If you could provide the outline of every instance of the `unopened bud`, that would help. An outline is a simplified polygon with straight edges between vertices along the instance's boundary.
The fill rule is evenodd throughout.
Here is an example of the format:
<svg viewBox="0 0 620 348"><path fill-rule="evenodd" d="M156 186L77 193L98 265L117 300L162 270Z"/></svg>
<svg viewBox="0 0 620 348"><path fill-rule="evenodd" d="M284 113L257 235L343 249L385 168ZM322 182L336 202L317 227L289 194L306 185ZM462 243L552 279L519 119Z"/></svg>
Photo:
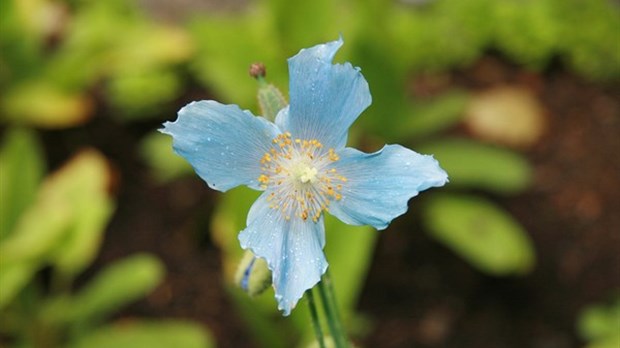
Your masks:
<svg viewBox="0 0 620 348"><path fill-rule="evenodd" d="M260 109L262 116L269 120L273 122L278 112L285 107L286 107L287 103L285 99L279 89L273 85L265 83L260 86L258 90L257 96Z"/></svg>
<svg viewBox="0 0 620 348"><path fill-rule="evenodd" d="M271 285L272 281L272 275L265 260L261 258L256 257L251 251L247 250L240 262L235 275L235 283L239 286L252 297L259 295Z"/></svg>
<svg viewBox="0 0 620 348"><path fill-rule="evenodd" d="M256 62L258 63L254 63L250 64L249 75L257 79L266 77L266 68L264 64L262 63Z"/></svg>

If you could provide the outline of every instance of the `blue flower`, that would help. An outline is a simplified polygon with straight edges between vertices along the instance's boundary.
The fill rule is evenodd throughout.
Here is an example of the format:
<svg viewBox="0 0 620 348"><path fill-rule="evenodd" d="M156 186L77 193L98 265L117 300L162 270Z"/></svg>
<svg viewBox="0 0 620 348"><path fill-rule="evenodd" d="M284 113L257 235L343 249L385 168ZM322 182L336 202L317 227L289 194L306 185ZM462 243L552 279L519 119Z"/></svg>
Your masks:
<svg viewBox="0 0 620 348"><path fill-rule="evenodd" d="M368 86L359 69L348 64L332 64L332 59L343 43L342 39L302 50L288 61L290 77L290 105L279 112L274 123L245 111L234 105L225 105L210 100L191 103L181 109L175 122L165 122L162 132L172 136L174 150L191 163L197 173L212 188L223 192L240 185L264 191L250 209L247 219L247 227L238 235L241 246L267 261L272 274L278 308L288 315L306 290L312 288L320 279L328 265L323 252L325 241L323 214L327 211L347 224L372 226L384 230L392 220L407 211L409 199L423 190L444 185L448 176L432 156L422 155L399 145L387 145L377 152L368 154L346 146L348 128L372 102Z"/></svg>

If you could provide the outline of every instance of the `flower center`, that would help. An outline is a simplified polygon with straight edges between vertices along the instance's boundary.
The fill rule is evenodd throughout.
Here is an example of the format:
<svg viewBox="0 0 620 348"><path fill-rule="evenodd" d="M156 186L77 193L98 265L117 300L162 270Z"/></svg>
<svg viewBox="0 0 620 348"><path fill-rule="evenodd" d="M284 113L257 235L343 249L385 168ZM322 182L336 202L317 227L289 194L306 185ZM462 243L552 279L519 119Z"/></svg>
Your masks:
<svg viewBox="0 0 620 348"><path fill-rule="evenodd" d="M332 164L340 159L333 149L324 149L323 145L316 139L292 139L291 134L287 132L273 139L273 146L260 160L262 172L258 179L262 189L269 191L268 201L272 209L280 210L287 221L296 216L304 221L310 218L316 223L323 212L328 210L329 205L332 200L341 200L342 184L348 180L338 173Z"/></svg>
<svg viewBox="0 0 620 348"><path fill-rule="evenodd" d="M307 182L315 183L317 179L317 175L318 171L316 168L307 166L303 166L303 169L302 169L298 178L301 183L309 183Z"/></svg>

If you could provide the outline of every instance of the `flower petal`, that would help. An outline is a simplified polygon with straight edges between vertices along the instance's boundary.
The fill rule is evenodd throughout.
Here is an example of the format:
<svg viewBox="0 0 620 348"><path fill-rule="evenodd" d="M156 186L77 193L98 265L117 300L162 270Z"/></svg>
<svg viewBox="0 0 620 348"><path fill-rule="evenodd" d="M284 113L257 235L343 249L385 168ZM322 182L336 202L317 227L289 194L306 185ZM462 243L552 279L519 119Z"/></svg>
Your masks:
<svg viewBox="0 0 620 348"><path fill-rule="evenodd" d="M318 139L324 146L338 149L344 147L346 143L348 129L362 111L372 103L368 85L358 68L353 68L350 63L332 65L332 59L343 43L343 39L301 50L298 54L288 60L290 80L289 86L290 100L290 108L279 113L276 122L282 129L291 132L294 137L305 139Z"/></svg>
<svg viewBox="0 0 620 348"><path fill-rule="evenodd" d="M255 117L248 111L242 111L237 105L224 105L214 101L200 101L191 103L180 109L176 122L166 122L161 132L172 136L174 150L191 164L200 177L212 188L223 192L231 188L244 184L258 190L260 185L257 180L261 173L260 164L260 159L269 149L272 141L279 133L278 127L261 117Z"/></svg>
<svg viewBox="0 0 620 348"><path fill-rule="evenodd" d="M271 208L267 198L270 192L264 192L254 204L250 210L248 217L248 227L239 234L240 243L243 249L249 248L257 256L266 260L272 273L273 281L278 308L288 315L305 292L319 282L328 265L322 250L325 244L324 225L322 218L318 222L306 221L296 218L286 220L280 210Z"/></svg>
<svg viewBox="0 0 620 348"><path fill-rule="evenodd" d="M422 155L399 145L387 145L381 150L370 155L351 148L346 148L338 152L340 160L334 163L334 168L347 179L341 190L342 198L331 203L330 212L344 222L353 225L371 225L380 230L386 228L393 219L405 213L408 207L408 200L427 188L442 186L448 181L446 173L432 156Z"/></svg>

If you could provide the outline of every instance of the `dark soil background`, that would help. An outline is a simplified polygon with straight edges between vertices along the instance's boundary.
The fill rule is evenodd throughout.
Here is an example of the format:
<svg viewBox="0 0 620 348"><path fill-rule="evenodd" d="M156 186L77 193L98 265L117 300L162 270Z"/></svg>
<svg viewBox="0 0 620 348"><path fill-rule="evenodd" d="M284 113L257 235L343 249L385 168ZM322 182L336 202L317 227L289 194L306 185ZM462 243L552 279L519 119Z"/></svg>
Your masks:
<svg viewBox="0 0 620 348"><path fill-rule="evenodd" d="M561 348L581 346L575 326L577 316L584 306L607 299L620 289L620 135L620 86L590 83L557 67L540 74L523 71L490 53L473 67L447 75L445 84L475 91L507 84L525 86L534 93L546 108L547 132L537 145L525 151L535 169L535 182L527 192L514 197L490 197L511 212L527 229L536 246L537 264L533 272L523 277L494 278L479 273L453 253L424 234L420 228L414 200L410 211L381 233L372 265L359 304L359 311L371 321L370 333L357 341L363 347L519 347ZM156 184L138 153L137 145L142 136L159 125L162 120L126 125L109 116L111 110L102 110L90 123L78 129L41 132L51 167L55 168L84 145L93 144L111 160L118 177L114 188L118 204L117 211L108 227L100 256L83 280L112 260L140 251L152 252L162 259L169 271L165 283L147 298L125 310L119 317L141 316L187 318L204 323L214 334L220 347L255 347L249 331L235 311L223 288L219 250L211 242L208 231L209 219L218 197L196 175L165 185ZM423 78L413 82L418 92L434 89ZM178 106L194 99L202 99L206 96L199 93L180 100ZM162 111L173 120L177 110Z"/></svg>

